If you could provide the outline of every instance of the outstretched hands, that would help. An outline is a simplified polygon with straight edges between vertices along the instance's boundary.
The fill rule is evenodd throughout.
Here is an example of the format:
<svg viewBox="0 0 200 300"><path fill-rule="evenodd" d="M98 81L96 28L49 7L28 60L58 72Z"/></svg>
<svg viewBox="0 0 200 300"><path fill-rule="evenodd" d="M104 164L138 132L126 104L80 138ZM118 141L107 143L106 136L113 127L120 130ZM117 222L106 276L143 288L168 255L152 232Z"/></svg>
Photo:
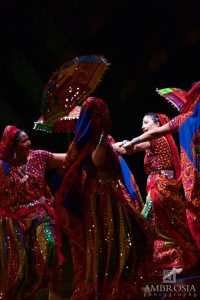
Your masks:
<svg viewBox="0 0 200 300"><path fill-rule="evenodd" d="M134 153L134 143L131 142L133 141L127 141L123 146L124 150L125 148L126 154L130 154L129 155Z"/></svg>
<svg viewBox="0 0 200 300"><path fill-rule="evenodd" d="M129 154L127 151L127 147L131 142L132 141L124 140L123 141L115 143L112 145L113 147L117 152L118 153L123 155L125 154Z"/></svg>
<svg viewBox="0 0 200 300"><path fill-rule="evenodd" d="M132 141L126 140L113 144L113 147L118 153L123 155L124 154L133 154L135 151L135 147L133 146L139 142L139 138L133 138L135 139L130 140Z"/></svg>
<svg viewBox="0 0 200 300"><path fill-rule="evenodd" d="M116 152L123 155L126 154L126 150L127 149L123 148L123 145L128 141L126 140L112 144L112 146Z"/></svg>

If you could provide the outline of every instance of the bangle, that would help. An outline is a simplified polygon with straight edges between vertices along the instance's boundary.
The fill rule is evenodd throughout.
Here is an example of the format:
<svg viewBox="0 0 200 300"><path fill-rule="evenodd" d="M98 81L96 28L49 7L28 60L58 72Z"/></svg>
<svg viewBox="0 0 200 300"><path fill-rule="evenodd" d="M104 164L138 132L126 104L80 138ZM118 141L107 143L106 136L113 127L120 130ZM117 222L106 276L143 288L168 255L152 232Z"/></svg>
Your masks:
<svg viewBox="0 0 200 300"><path fill-rule="evenodd" d="M123 140L122 142L122 146L126 144L127 141L128 143L128 140Z"/></svg>
<svg viewBox="0 0 200 300"><path fill-rule="evenodd" d="M107 142L107 135L101 134L100 137L98 144L99 145L105 145Z"/></svg>
<svg viewBox="0 0 200 300"><path fill-rule="evenodd" d="M138 137L140 136L136 137L131 140L131 144L134 145L140 143L140 137Z"/></svg>

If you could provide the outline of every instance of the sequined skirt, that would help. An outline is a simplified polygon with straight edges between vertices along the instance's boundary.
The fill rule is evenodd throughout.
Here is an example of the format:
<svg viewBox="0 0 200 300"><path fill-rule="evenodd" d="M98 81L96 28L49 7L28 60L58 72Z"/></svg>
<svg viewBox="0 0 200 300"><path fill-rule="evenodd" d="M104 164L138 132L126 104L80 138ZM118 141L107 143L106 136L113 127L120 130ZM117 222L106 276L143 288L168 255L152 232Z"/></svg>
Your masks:
<svg viewBox="0 0 200 300"><path fill-rule="evenodd" d="M199 259L199 256L197 248L188 229L186 215L185 205L180 192L180 186L176 179L163 172L156 172L151 175L148 178L146 203L142 211L142 213L147 220L151 223L155 233L154 250L154 257L155 269L161 269L173 267L182 267L186 269L189 269L195 266Z"/></svg>
<svg viewBox="0 0 200 300"><path fill-rule="evenodd" d="M79 274L79 280L75 279L74 292L70 300L81 299L83 300L94 299L104 300L113 299L133 299L136 295L138 291L139 283L143 281L144 269L146 273L151 263L152 236L148 226L144 219L141 215L127 199L124 195L118 180L111 178L98 178L87 181L84 196L85 225L84 227L85 255L77 255L77 248L72 246L72 254L74 258L74 274ZM82 268L82 276L80 274Z"/></svg>
<svg viewBox="0 0 200 300"><path fill-rule="evenodd" d="M57 264L56 247L55 225L53 220L47 212L45 214L43 209L43 213L40 214L36 211L34 216L26 215L26 217L18 219L7 216L0 216L0 299L6 300L19 298L28 299L39 288L46 286L54 271Z"/></svg>

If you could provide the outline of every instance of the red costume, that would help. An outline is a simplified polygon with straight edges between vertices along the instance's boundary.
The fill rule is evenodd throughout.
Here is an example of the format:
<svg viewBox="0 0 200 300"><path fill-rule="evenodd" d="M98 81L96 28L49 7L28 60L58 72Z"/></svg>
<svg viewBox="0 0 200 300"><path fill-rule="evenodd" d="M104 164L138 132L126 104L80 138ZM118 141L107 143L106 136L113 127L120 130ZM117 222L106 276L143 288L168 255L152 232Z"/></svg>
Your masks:
<svg viewBox="0 0 200 300"><path fill-rule="evenodd" d="M171 135L166 135L168 136L152 140L150 143L150 149L146 150L144 162L145 171L148 176L147 185L147 190L148 194L146 203L142 213L145 217L149 219L155 230L154 255L155 269L162 269L170 267L183 267L184 269L188 269L196 265L199 257L195 244L187 227L185 209L180 190L181 186L180 175L180 164L177 150L173 139ZM164 115L157 115L161 121Z"/></svg>
<svg viewBox="0 0 200 300"><path fill-rule="evenodd" d="M44 175L46 166L53 156L52 154L46 151L39 150L30 152L26 163L18 166L14 161L9 159L13 156L13 150L14 138L19 129L13 126L7 126L4 131L0 147L0 247L0 293L3 300L20 298L27 299L41 287L46 287L58 263L56 248L55 219L53 204L54 200L46 183Z"/></svg>
<svg viewBox="0 0 200 300"><path fill-rule="evenodd" d="M74 291L71 299L84 300L94 299L109 300L133 299L136 295L137 284L141 283L148 271L151 265L152 251L152 238L149 226L139 212L135 209L135 205L133 200L127 191L123 182L119 158L113 149L109 140L104 147L106 147L105 163L100 167L96 167L92 160L92 152L97 146L102 130L108 132L107 123L105 116L107 109L106 105L102 100L94 98L89 98L84 102L77 126L75 137L69 149L66 161L64 168L65 172L63 180L57 194L57 210L61 227L69 237L71 243L74 269L74 279L73 283Z"/></svg>
<svg viewBox="0 0 200 300"><path fill-rule="evenodd" d="M164 89L157 91L163 96L179 110L181 114L170 121L169 124L173 132L179 132L179 137L181 153L181 172L184 191L187 201L187 205L186 209L188 225L199 249L200 247L200 81L194 83L189 91L185 91L180 89L173 88Z"/></svg>

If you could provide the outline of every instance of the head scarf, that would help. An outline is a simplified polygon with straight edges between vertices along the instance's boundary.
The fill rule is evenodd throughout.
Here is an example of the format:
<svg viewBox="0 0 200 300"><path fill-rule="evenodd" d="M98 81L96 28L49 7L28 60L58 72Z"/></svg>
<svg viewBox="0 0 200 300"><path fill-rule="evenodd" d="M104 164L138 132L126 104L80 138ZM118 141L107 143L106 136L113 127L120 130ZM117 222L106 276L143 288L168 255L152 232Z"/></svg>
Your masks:
<svg viewBox="0 0 200 300"><path fill-rule="evenodd" d="M102 100L98 98L92 97L88 97L83 103L80 114L77 124L74 138L68 150L65 162L58 172L59 172L58 179L53 183L54 187L53 188L56 193L56 197L58 198L58 202L62 202L66 197L72 184L76 180L75 178L82 173L81 166L82 162L86 156L90 153L92 146L96 146L100 138L102 132L103 130L105 134L109 132L110 126L107 121L108 119L108 109L106 103ZM60 183L62 179L62 183Z"/></svg>
<svg viewBox="0 0 200 300"><path fill-rule="evenodd" d="M179 136L180 144L182 148L187 156L187 157L191 162L194 168L197 170L198 174L200 174L200 101L198 101L195 106L191 115L184 121L180 127L179 132Z"/></svg>
<svg viewBox="0 0 200 300"><path fill-rule="evenodd" d="M64 226L67 231L70 238L80 249L84 249L82 241L73 229L73 225L80 233L83 225L82 220L84 214L83 205L82 183L85 179L85 174L83 171L82 164L87 155L91 153L91 149L96 146L100 138L101 133L108 134L110 129L109 114L107 106L103 100L93 97L89 97L84 101L77 124L74 138L68 150L65 163L60 169L58 174L54 178L52 186L55 194L56 212L59 217L58 220L58 226ZM109 155L112 155L113 161L115 168L120 170L120 164L118 155L116 154L111 145L110 137L108 137L108 147ZM141 196L138 189L134 195L136 199L137 197L141 200ZM138 201L137 201L139 208L142 204ZM129 177L129 181L133 179Z"/></svg>
<svg viewBox="0 0 200 300"><path fill-rule="evenodd" d="M2 138L0 145L0 159L4 160L8 159L13 156L13 150L14 140L16 133L21 129L19 129L16 127L11 125L7 125L9 126L6 126L3 133Z"/></svg>
<svg viewBox="0 0 200 300"><path fill-rule="evenodd" d="M189 91L185 91L181 89L177 88L171 88L157 89L156 91L162 96L180 112L183 113L193 110L194 107L199 100L200 98L200 81L193 83Z"/></svg>
<svg viewBox="0 0 200 300"><path fill-rule="evenodd" d="M185 113L189 111L193 110L197 103L200 99L200 81L198 82L193 83L190 89L186 94L186 102L184 106L183 107L182 113Z"/></svg>
<svg viewBox="0 0 200 300"><path fill-rule="evenodd" d="M181 176L181 169L179 155L177 147L175 143L174 139L171 134L168 134L164 137L166 137L170 147L173 157L174 166L175 170L175 174L178 181L179 180ZM162 125L163 125L169 122L171 120L164 114L156 114L157 118L158 117L161 124Z"/></svg>
<svg viewBox="0 0 200 300"><path fill-rule="evenodd" d="M77 176L80 178L82 170L81 168L82 162L87 155L91 152L91 148L96 146L100 138L101 133L108 134L110 129L109 114L108 109L106 104L103 100L93 97L89 97L83 104L77 125L74 138L68 151L66 161L63 167L60 171L61 176L65 177L58 179L58 183L54 183L54 192L56 189L56 196L58 200L58 203L62 203L66 208L67 197L73 182L77 180L78 183ZM113 141L111 136L109 136L108 141L108 150L110 155L112 155L115 166L122 170L122 176L125 182L126 187L130 194L133 200L137 201L142 203L142 199L137 185L128 167L123 159L118 157L116 153L113 149L111 145ZM61 179L62 181L60 185Z"/></svg>

